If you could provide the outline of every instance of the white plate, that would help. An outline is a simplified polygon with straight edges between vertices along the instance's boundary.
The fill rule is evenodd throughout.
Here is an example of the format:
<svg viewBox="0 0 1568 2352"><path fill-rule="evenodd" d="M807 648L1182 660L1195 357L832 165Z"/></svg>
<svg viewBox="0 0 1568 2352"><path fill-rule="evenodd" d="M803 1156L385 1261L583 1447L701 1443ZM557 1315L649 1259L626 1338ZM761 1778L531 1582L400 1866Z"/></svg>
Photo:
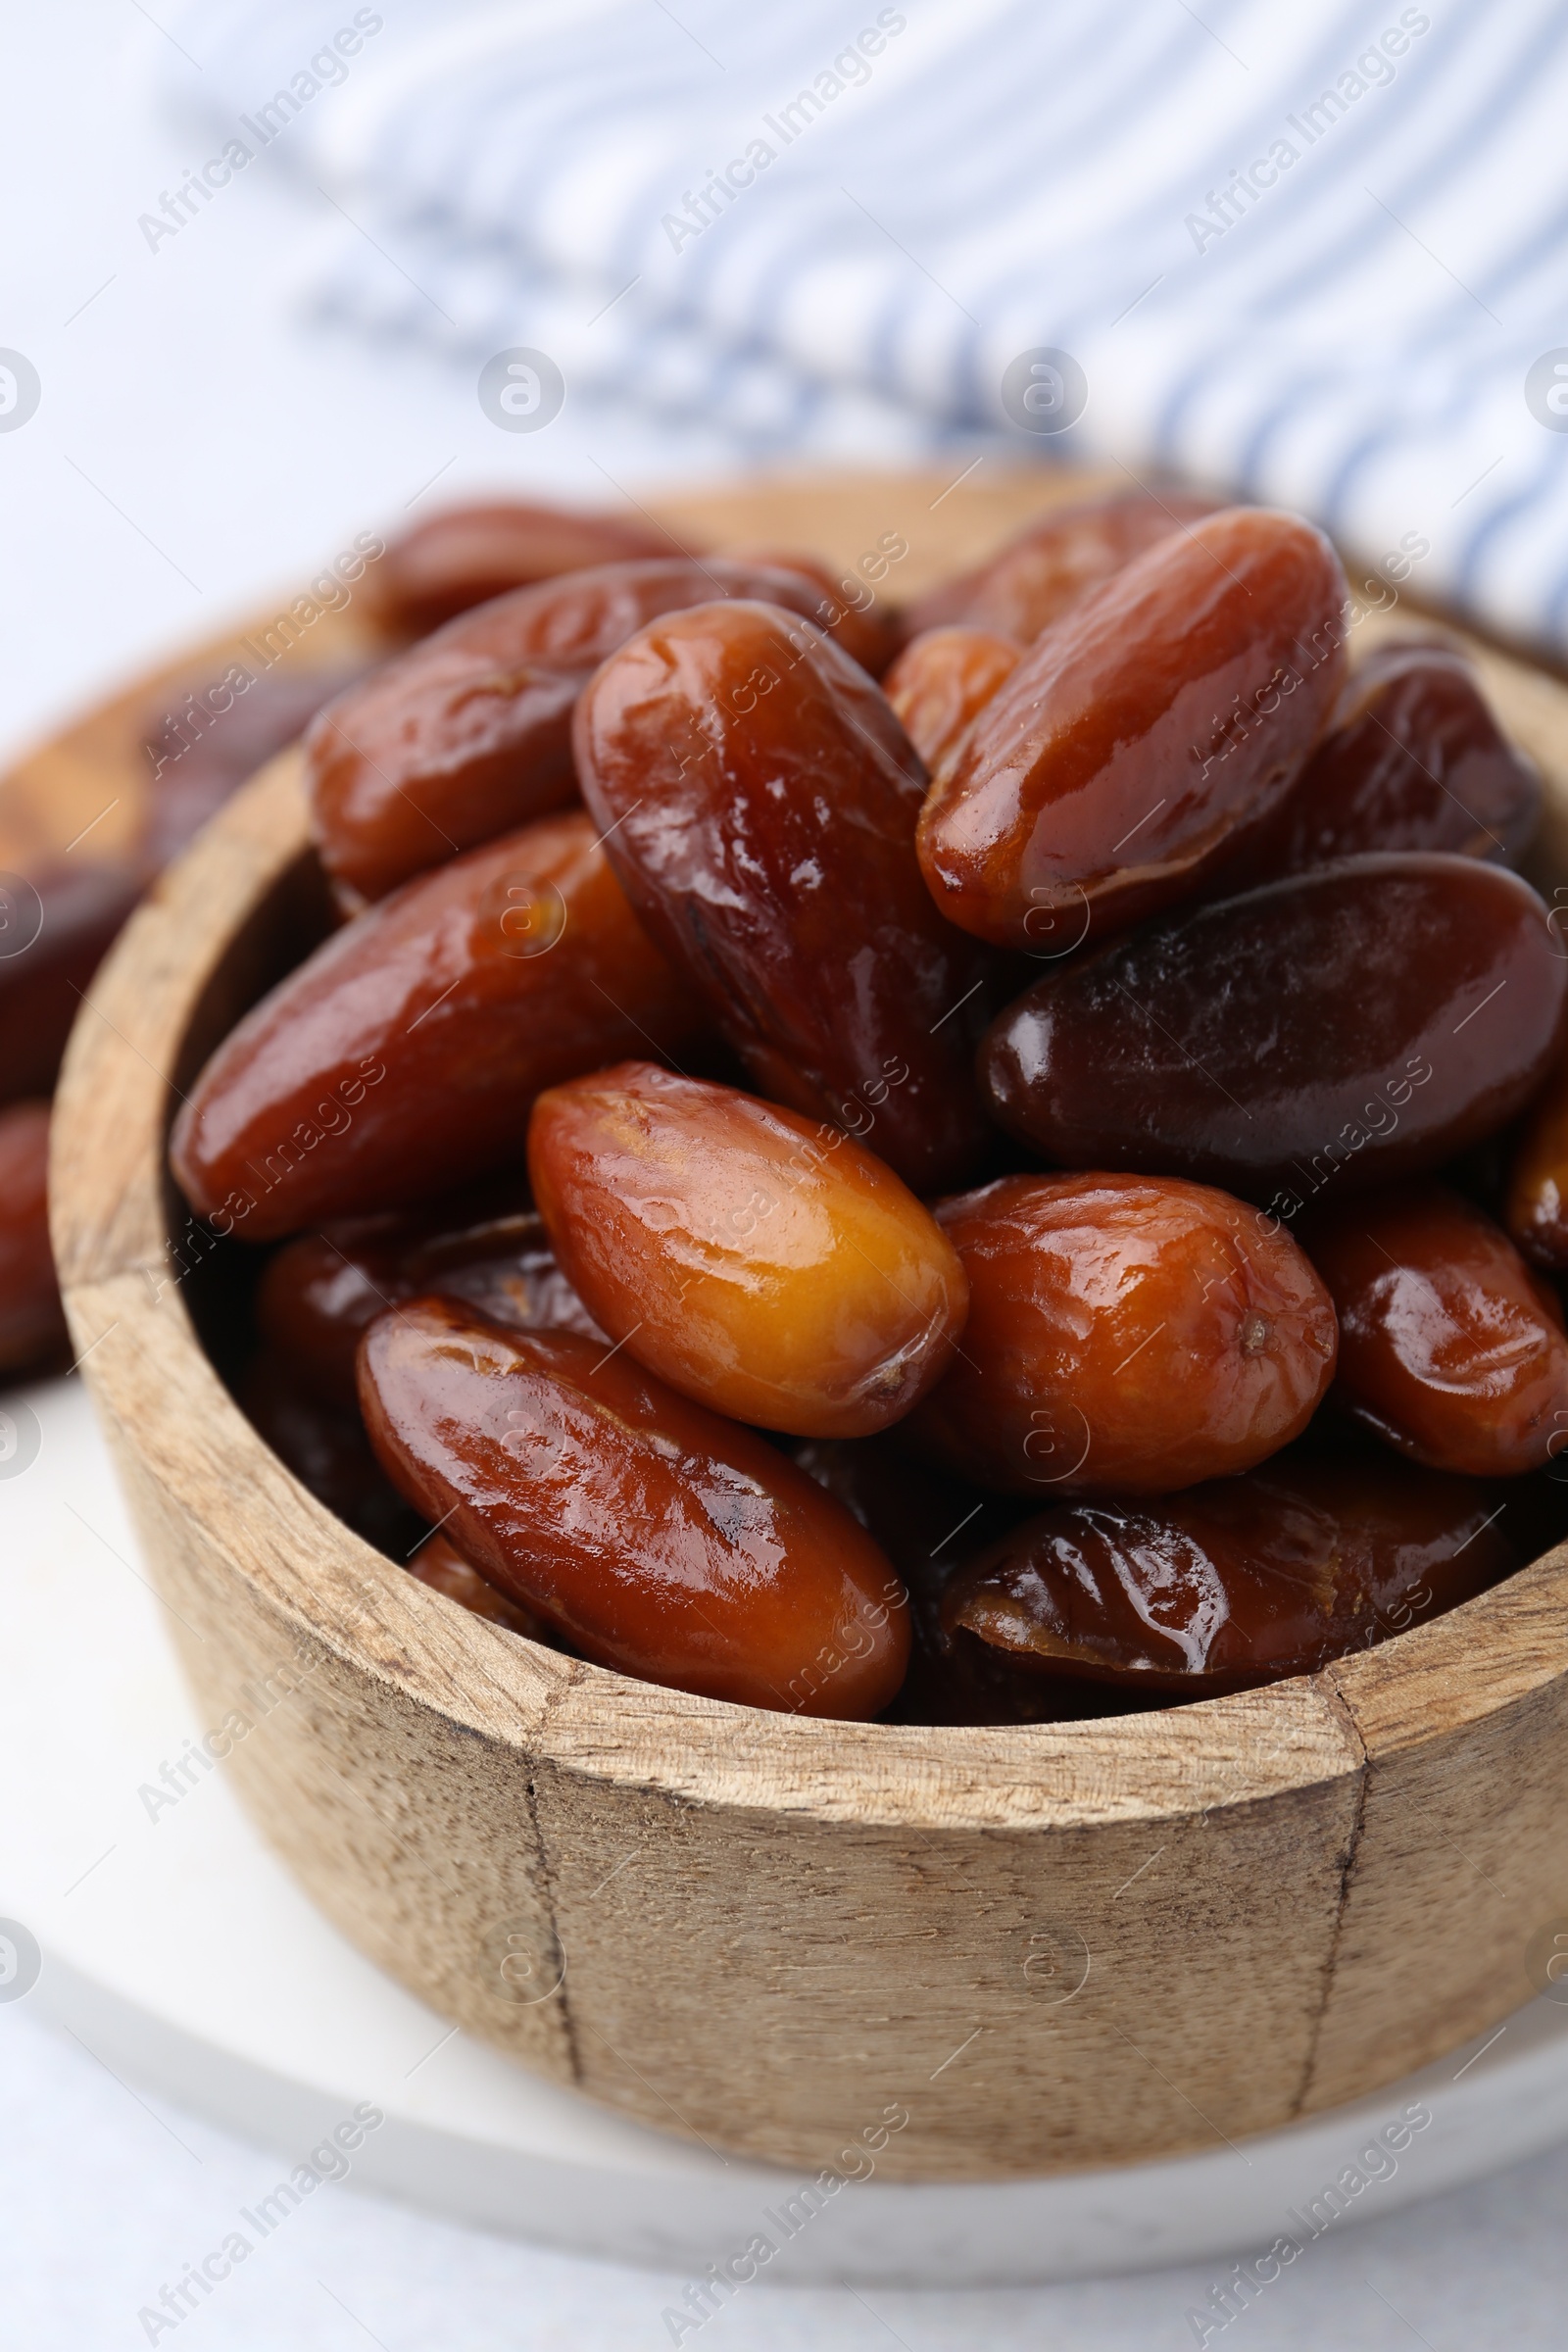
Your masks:
<svg viewBox="0 0 1568 2352"><path fill-rule="evenodd" d="M313 1908L241 1812L220 1767L162 1807L143 1796L204 1729L178 1670L80 1380L70 1379L0 1399L0 1412L38 1424L37 1458L0 1482L0 1917L22 1923L42 1949L42 1968L26 1998L120 2073L279 2152L280 2177L363 2100L386 2116L355 2156L355 2179L462 2221L624 2261L702 2274L763 2233L780 2249L760 2276L954 2286L1040 2281L1267 2249L1348 2168L1334 2230L1504 2166L1568 2135L1568 2008L1541 1999L1440 2065L1334 2114L1246 2143L1155 2164L1003 2184L854 2183L808 2214L798 2176L718 2157L630 2124L467 2038L362 1957ZM1432 2117L1402 2151L1356 2168L1357 2151L1415 2101Z"/></svg>

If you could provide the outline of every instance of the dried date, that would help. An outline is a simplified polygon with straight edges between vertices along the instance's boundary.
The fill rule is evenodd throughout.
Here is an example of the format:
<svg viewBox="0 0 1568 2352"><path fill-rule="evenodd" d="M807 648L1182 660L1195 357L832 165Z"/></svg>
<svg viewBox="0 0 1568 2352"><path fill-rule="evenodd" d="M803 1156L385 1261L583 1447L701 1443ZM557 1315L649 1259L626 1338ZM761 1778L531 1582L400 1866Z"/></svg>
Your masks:
<svg viewBox="0 0 1568 2352"><path fill-rule="evenodd" d="M288 1244L267 1265L256 1295L257 1326L265 1342L294 1368L302 1385L325 1402L353 1408L357 1400L356 1366L359 1338L386 1307L425 1292L464 1300L490 1319L518 1328L565 1328L603 1340L602 1332L561 1270L536 1210L515 1204L520 1188L514 1180L497 1192L511 1192L512 1203L482 1214L473 1201L442 1208L343 1220Z"/></svg>
<svg viewBox="0 0 1568 2352"><path fill-rule="evenodd" d="M862 1136L906 1182L923 1191L962 1180L974 1171L987 1142L970 1067L990 960L941 921L922 884L912 843L925 770L885 699L864 673L814 628L772 605L739 602L697 607L651 622L600 670L580 703L574 729L582 790L632 903L672 960L692 978L761 1092L809 1117L827 1118Z"/></svg>
<svg viewBox="0 0 1568 2352"><path fill-rule="evenodd" d="M945 583L916 602L907 617L909 635L954 623L993 631L1029 645L1094 589L1151 547L1216 512L1216 502L1168 489L1160 493L1135 491L1048 511L974 570Z"/></svg>
<svg viewBox="0 0 1568 2352"><path fill-rule="evenodd" d="M1010 1176L940 1205L937 1215L969 1279L970 1310L960 1351L909 1424L909 1439L950 1470L1004 1492L1066 1499L1085 1494L1158 1494L1250 1468L1301 1433L1327 1390L1336 1364L1335 1314L1323 1283L1290 1235L1262 1227L1254 1211L1221 1192L1176 1179L1099 1174L1084 1176Z"/></svg>
<svg viewBox="0 0 1568 2352"><path fill-rule="evenodd" d="M49 1367L69 1358L70 1343L50 1248L47 1190L50 1112L47 1102L22 1101L0 1110L0 1379Z"/></svg>
<svg viewBox="0 0 1568 2352"><path fill-rule="evenodd" d="M1043 1512L958 1574L945 1596L944 1624L956 1641L969 1638L1053 1677L1070 1676L1161 1696L1211 1696L1321 1668L1333 1659L1422 1624L1479 1593L1521 1563L1479 1484L1397 1461L1296 1452L1236 1478L1221 1479L1161 1501L1076 1504Z"/></svg>
<svg viewBox="0 0 1568 2352"><path fill-rule="evenodd" d="M837 1129L812 1123L726 1086L692 1080L644 1062L623 1064L548 1091L535 1105L528 1146L532 1188L562 1268L609 1335L675 1390L737 1419L799 1435L855 1437L875 1432L909 1410L946 1369L964 1320L968 1291L958 1259L934 1219L892 1171Z"/></svg>
<svg viewBox="0 0 1568 2352"><path fill-rule="evenodd" d="M952 921L985 939L1025 952L1080 909L1091 942L1198 893L1270 817L1325 723L1344 678L1347 583L1324 534L1300 518L1260 509L1228 509L1156 545L1088 596L1035 645L978 715L932 788L918 822L919 860L936 903Z"/></svg>
<svg viewBox="0 0 1568 2352"><path fill-rule="evenodd" d="M1446 1185L1428 1182L1343 1204L1308 1226L1302 1239L1334 1298L1342 1335L1336 1400L1396 1449L1435 1468L1480 1477L1506 1477L1544 1466L1568 1439L1568 1348L1558 1301L1493 1220Z"/></svg>
<svg viewBox="0 0 1568 2352"><path fill-rule="evenodd" d="M677 1396L630 1360L571 1332L506 1332L454 1302L427 1298L377 1319L361 1344L360 1393L370 1440L390 1478L492 1583L550 1622L586 1657L638 1678L763 1708L855 1720L875 1714L896 1695L908 1658L907 1601L891 1565L853 1517L764 1440Z"/></svg>
<svg viewBox="0 0 1568 2352"><path fill-rule="evenodd" d="M1396 1174L1430 1170L1499 1129L1529 1101L1549 1068L1561 1038L1568 976L1539 897L1511 871L1463 858L1410 853L1359 858L1165 917L1039 982L996 1022L982 1054L983 1084L1003 1125L1060 1165L1177 1172L1268 1202L1287 1220L1309 1201L1364 1189Z"/></svg>
<svg viewBox="0 0 1568 2352"><path fill-rule="evenodd" d="M1512 862L1527 846L1539 818L1542 782L1533 764L1502 736L1466 660L1440 644L1392 645L1374 652L1344 687L1329 731L1302 767L1274 816L1223 878L1227 892L1349 856L1379 851L1429 850Z"/></svg>
<svg viewBox="0 0 1568 2352"><path fill-rule="evenodd" d="M763 597L807 614L822 604L820 583L799 572L711 559L667 558L604 565L514 591L460 617L325 706L306 733L305 763L314 838L341 903L352 911L447 858L575 799L570 721L579 693L597 666L652 616L717 596Z"/></svg>
<svg viewBox="0 0 1568 2352"><path fill-rule="evenodd" d="M591 566L666 558L671 546L669 533L637 521L518 501L490 501L453 507L437 513L391 543L366 582L365 593L373 615L387 631L418 638L459 614L513 589Z"/></svg>
<svg viewBox="0 0 1568 2352"><path fill-rule="evenodd" d="M698 1006L632 915L587 815L577 811L543 820L418 878L334 934L241 1021L207 1064L175 1122L170 1150L175 1176L192 1206L225 1232L256 1240L275 1239L320 1220L426 1200L521 1158L532 1101L544 1088L653 1043L678 1053L699 1028Z"/></svg>
<svg viewBox="0 0 1568 2352"><path fill-rule="evenodd" d="M1024 650L1013 640L976 628L953 626L926 631L906 645L883 681L888 700L927 767L935 774L956 750L979 711L988 704L1016 667Z"/></svg>

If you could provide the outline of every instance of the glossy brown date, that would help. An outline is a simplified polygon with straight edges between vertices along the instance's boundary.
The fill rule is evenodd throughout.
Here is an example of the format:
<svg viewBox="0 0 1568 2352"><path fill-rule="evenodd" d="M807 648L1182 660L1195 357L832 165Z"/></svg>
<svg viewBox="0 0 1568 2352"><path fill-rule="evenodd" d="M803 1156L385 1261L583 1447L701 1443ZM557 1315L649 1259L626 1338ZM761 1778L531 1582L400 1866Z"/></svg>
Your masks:
<svg viewBox="0 0 1568 2352"><path fill-rule="evenodd" d="M935 1220L891 1170L836 1128L814 1124L747 1094L634 1061L552 1089L536 1102L528 1142L532 1190L562 1267L608 1334L676 1391L743 1421L804 1436L867 1436L907 1412L947 1367L968 1307L964 1272Z"/></svg>
<svg viewBox="0 0 1568 2352"><path fill-rule="evenodd" d="M820 585L798 572L714 560L667 559L606 565L515 591L455 620L330 703L313 722L305 738L306 781L317 847L342 903L351 911L441 860L575 799L570 721L579 691L598 664L654 615L718 596L762 596L805 613L821 604Z"/></svg>
<svg viewBox="0 0 1568 2352"><path fill-rule="evenodd" d="M1242 507L1217 514L1157 544L1081 601L1034 646L977 717L930 791L917 827L920 863L936 903L953 923L1000 945L1024 951L1057 943L1064 918L1081 915L1084 939L1102 938L1196 893L1270 815L1323 727L1344 679L1346 577L1325 536L1298 516Z"/></svg>
<svg viewBox="0 0 1568 2352"><path fill-rule="evenodd" d="M908 634L956 623L995 632L1029 645L1092 590L1152 546L1216 511L1215 502L1169 489L1159 494L1136 491L1049 511L974 570L945 583L915 603L908 613Z"/></svg>
<svg viewBox="0 0 1568 2352"><path fill-rule="evenodd" d="M30 876L0 876L0 1103L51 1093L71 1030L97 966L138 900L149 876L134 858L87 862L76 857L35 868Z"/></svg>
<svg viewBox="0 0 1568 2352"><path fill-rule="evenodd" d="M1079 1679L1050 1677L974 1641L953 1641L941 1625L941 1601L947 1587L967 1558L987 1548L1031 1512L1031 1505L976 1488L914 1458L891 1432L887 1437L848 1441L807 1440L793 1449L797 1463L850 1510L888 1555L908 1590L911 1636L910 1665L887 1719L905 1724L993 1726L1072 1720L1122 1712L1142 1701Z"/></svg>
<svg viewBox="0 0 1568 2352"><path fill-rule="evenodd" d="M1014 640L973 627L953 626L929 630L906 644L884 680L884 692L924 763L934 774L952 755L980 711L1016 668L1024 649Z"/></svg>
<svg viewBox="0 0 1568 2352"><path fill-rule="evenodd" d="M441 1592L474 1614L528 1639L552 1643L552 1634L537 1614L521 1605L482 1577L442 1532L437 1531L426 1540L408 1564L411 1574L431 1589Z"/></svg>
<svg viewBox="0 0 1568 2352"><path fill-rule="evenodd" d="M764 1440L677 1396L626 1357L572 1333L507 1332L455 1303L426 1298L377 1320L361 1343L360 1398L371 1442L389 1476L489 1580L556 1626L585 1657L644 1680L779 1711L858 1720L877 1713L897 1693L908 1655L908 1619L904 1590L888 1561L853 1517Z"/></svg>
<svg viewBox="0 0 1568 2352"><path fill-rule="evenodd" d="M20 1102L0 1110L0 1378L67 1359L70 1344L51 1253L47 1204L47 1182L50 1111L45 1102Z"/></svg>
<svg viewBox="0 0 1568 2352"><path fill-rule="evenodd" d="M590 566L665 558L671 551L670 535L653 526L601 514L518 501L492 501L453 507L433 514L392 543L367 575L363 592L373 616L390 632L416 637L425 635L459 613L510 590Z"/></svg>
<svg viewBox="0 0 1568 2352"><path fill-rule="evenodd" d="M392 1212L373 1218L346 1219L288 1244L269 1262L256 1292L255 1310L260 1336L295 1371L302 1386L324 1401L356 1408L358 1341L372 1320L389 1306L425 1292L464 1300L491 1320L519 1328L565 1328L604 1341L604 1335L560 1268L537 1211L514 1204L520 1187L512 1181L513 1204L483 1214L467 1208Z"/></svg>
<svg viewBox="0 0 1568 2352"><path fill-rule="evenodd" d="M348 690L363 674L364 664L282 668L254 672L239 661L219 677L207 676L170 690L144 719L143 750L150 766L146 829L142 849L147 865L156 871L175 858L239 786L301 734L323 706Z"/></svg>
<svg viewBox="0 0 1568 2352"><path fill-rule="evenodd" d="M335 933L245 1016L205 1066L173 1126L170 1159L188 1201L221 1231L252 1240L275 1239L320 1220L426 1200L522 1157L531 1102L546 1087L655 1042L661 1051L681 1052L699 1027L698 1007L631 913L586 813L575 811L543 820L422 876Z"/></svg>
<svg viewBox="0 0 1568 2352"><path fill-rule="evenodd" d="M753 546L723 550L727 562L738 565L762 566L803 575L816 586L819 598L808 613L843 651L875 678L881 679L899 647L900 627L888 612L876 610L876 592L869 579L852 574L836 575L828 564L816 558L784 548ZM880 568L885 575L888 562L883 557ZM751 593L764 597L767 592L760 588Z"/></svg>
<svg viewBox="0 0 1568 2352"><path fill-rule="evenodd" d="M1568 1271L1568 1056L1555 1061L1527 1117L1508 1168L1502 1214L1508 1232L1532 1262L1556 1272ZM1560 905L1551 911L1550 923L1561 955Z"/></svg>
<svg viewBox="0 0 1568 2352"><path fill-rule="evenodd" d="M1333 1378L1337 1329L1327 1291L1297 1243L1228 1195L1176 1179L1104 1174L1081 1176L1010 1176L940 1205L937 1215L969 1279L971 1307L959 1353L909 1424L909 1437L950 1470L1004 1492L1067 1499L1083 1494L1160 1494L1250 1468L1302 1432Z"/></svg>
<svg viewBox="0 0 1568 2352"><path fill-rule="evenodd" d="M923 766L879 689L818 631L772 605L739 602L701 606L651 622L597 673L574 721L578 770L585 798L633 905L672 960L692 978L761 1092L803 1113L851 1128L917 1191L960 1181L973 1172L988 1140L970 1070L989 961L940 919L919 877L912 833L925 783Z"/></svg>
<svg viewBox="0 0 1568 2352"><path fill-rule="evenodd" d="M961 1572L948 1589L942 1617L952 1637L968 1637L1054 1677L1072 1676L1163 1695L1205 1697L1306 1672L1427 1621L1484 1591L1521 1562L1496 1524L1490 1496L1475 1483L1397 1461L1300 1453L1150 1503L1082 1503L1042 1512Z"/></svg>
<svg viewBox="0 0 1568 2352"><path fill-rule="evenodd" d="M426 1526L388 1480L371 1452L357 1406L328 1405L303 1389L291 1364L264 1346L246 1367L236 1387L236 1400L264 1441L314 1496L371 1545L407 1564Z"/></svg>
<svg viewBox="0 0 1568 2352"><path fill-rule="evenodd" d="M1431 1467L1480 1477L1505 1477L1542 1467L1568 1445L1568 1348L1558 1302L1494 1222L1446 1185L1428 1182L1343 1204L1308 1226L1302 1239L1334 1298L1342 1335L1336 1400L1391 1446Z"/></svg>
<svg viewBox="0 0 1568 2352"><path fill-rule="evenodd" d="M443 633L429 640L321 710L306 734L305 757L313 835L341 907L351 914L453 856L576 800L570 749L570 717L587 672L578 666L537 659L502 658L448 640Z"/></svg>
<svg viewBox="0 0 1568 2352"><path fill-rule="evenodd" d="M1511 861L1525 849L1537 825L1541 801L1540 776L1530 761L1503 738L1466 660L1440 644L1400 644L1375 651L1345 685L1326 735L1293 782L1277 811L1223 878L1227 892L1349 856L1378 851L1424 850Z"/></svg>
<svg viewBox="0 0 1568 2352"><path fill-rule="evenodd" d="M1364 1189L1397 1173L1430 1170L1504 1125L1529 1100L1550 1065L1561 1035L1568 977L1539 897L1511 871L1463 858L1394 853L1344 861L1233 898L1173 913L1037 984L996 1021L982 1054L983 1082L1001 1123L1054 1161L1070 1166L1167 1171L1220 1184L1293 1217L1306 1202Z"/></svg>

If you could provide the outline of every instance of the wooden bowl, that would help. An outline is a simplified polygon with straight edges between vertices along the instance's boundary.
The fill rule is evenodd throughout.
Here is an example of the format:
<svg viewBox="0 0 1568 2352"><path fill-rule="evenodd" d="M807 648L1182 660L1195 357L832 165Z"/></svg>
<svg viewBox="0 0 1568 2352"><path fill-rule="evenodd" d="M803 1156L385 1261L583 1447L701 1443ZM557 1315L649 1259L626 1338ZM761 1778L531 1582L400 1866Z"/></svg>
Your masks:
<svg viewBox="0 0 1568 2352"><path fill-rule="evenodd" d="M164 1144L177 1095L239 1012L292 960L319 913L296 759L286 754L244 790L137 912L77 1020L58 1105L53 1231L74 1332L185 1666L252 1814L322 1908L356 1944L466 2032L644 2123L778 2164L863 2171L865 2147L883 2178L999 2178L1151 2158L1249 2135L1369 2092L1492 2026L1528 1997L1531 1935L1568 1912L1568 1546L1450 1614L1307 1678L1165 1713L1016 1730L914 1729L807 1721L696 1698L564 1657L478 1621L357 1539L293 1479L245 1421L202 1347L189 1309L210 1241L168 1185ZM850 563L893 526L911 544L900 594L950 568L1072 484L1038 475L1004 495L896 480L768 489L667 511L708 537L810 544ZM1483 652L1492 696L1549 774L1548 855L1568 872L1568 692L1542 674Z"/></svg>

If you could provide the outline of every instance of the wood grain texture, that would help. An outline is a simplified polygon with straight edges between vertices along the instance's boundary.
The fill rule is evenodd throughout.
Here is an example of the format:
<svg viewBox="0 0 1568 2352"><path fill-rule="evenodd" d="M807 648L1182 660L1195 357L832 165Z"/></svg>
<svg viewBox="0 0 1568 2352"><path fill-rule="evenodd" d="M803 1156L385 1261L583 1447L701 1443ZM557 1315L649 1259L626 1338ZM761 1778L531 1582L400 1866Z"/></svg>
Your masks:
<svg viewBox="0 0 1568 2352"><path fill-rule="evenodd" d="M1369 2090L1498 2020L1528 1995L1523 1946L1535 1926L1568 1912L1568 1550L1447 1617L1312 1678L1167 1713L1010 1732L842 1725L768 1715L636 1683L503 1634L412 1579L333 1520L258 1441L201 1348L186 1303L202 1235L171 1198L162 1161L176 1091L237 1011L287 958L316 890L296 758L285 754L240 795L137 913L76 1024L58 1104L54 1223L72 1323L183 1660L213 1728L234 1710L254 1723L228 1767L262 1829L350 1938L469 2033L656 2128L813 2171L895 2107L908 2117L876 2158L883 2178L1007 2177L1217 2145ZM903 594L972 559L1042 500L1083 487L1054 476L993 491L894 477L670 503L672 528L707 540L810 546L848 562L891 528L910 542ZM1484 652L1490 691L1548 775L1554 842L1568 838L1568 694L1552 680ZM112 764L114 728L100 712L94 742Z"/></svg>

